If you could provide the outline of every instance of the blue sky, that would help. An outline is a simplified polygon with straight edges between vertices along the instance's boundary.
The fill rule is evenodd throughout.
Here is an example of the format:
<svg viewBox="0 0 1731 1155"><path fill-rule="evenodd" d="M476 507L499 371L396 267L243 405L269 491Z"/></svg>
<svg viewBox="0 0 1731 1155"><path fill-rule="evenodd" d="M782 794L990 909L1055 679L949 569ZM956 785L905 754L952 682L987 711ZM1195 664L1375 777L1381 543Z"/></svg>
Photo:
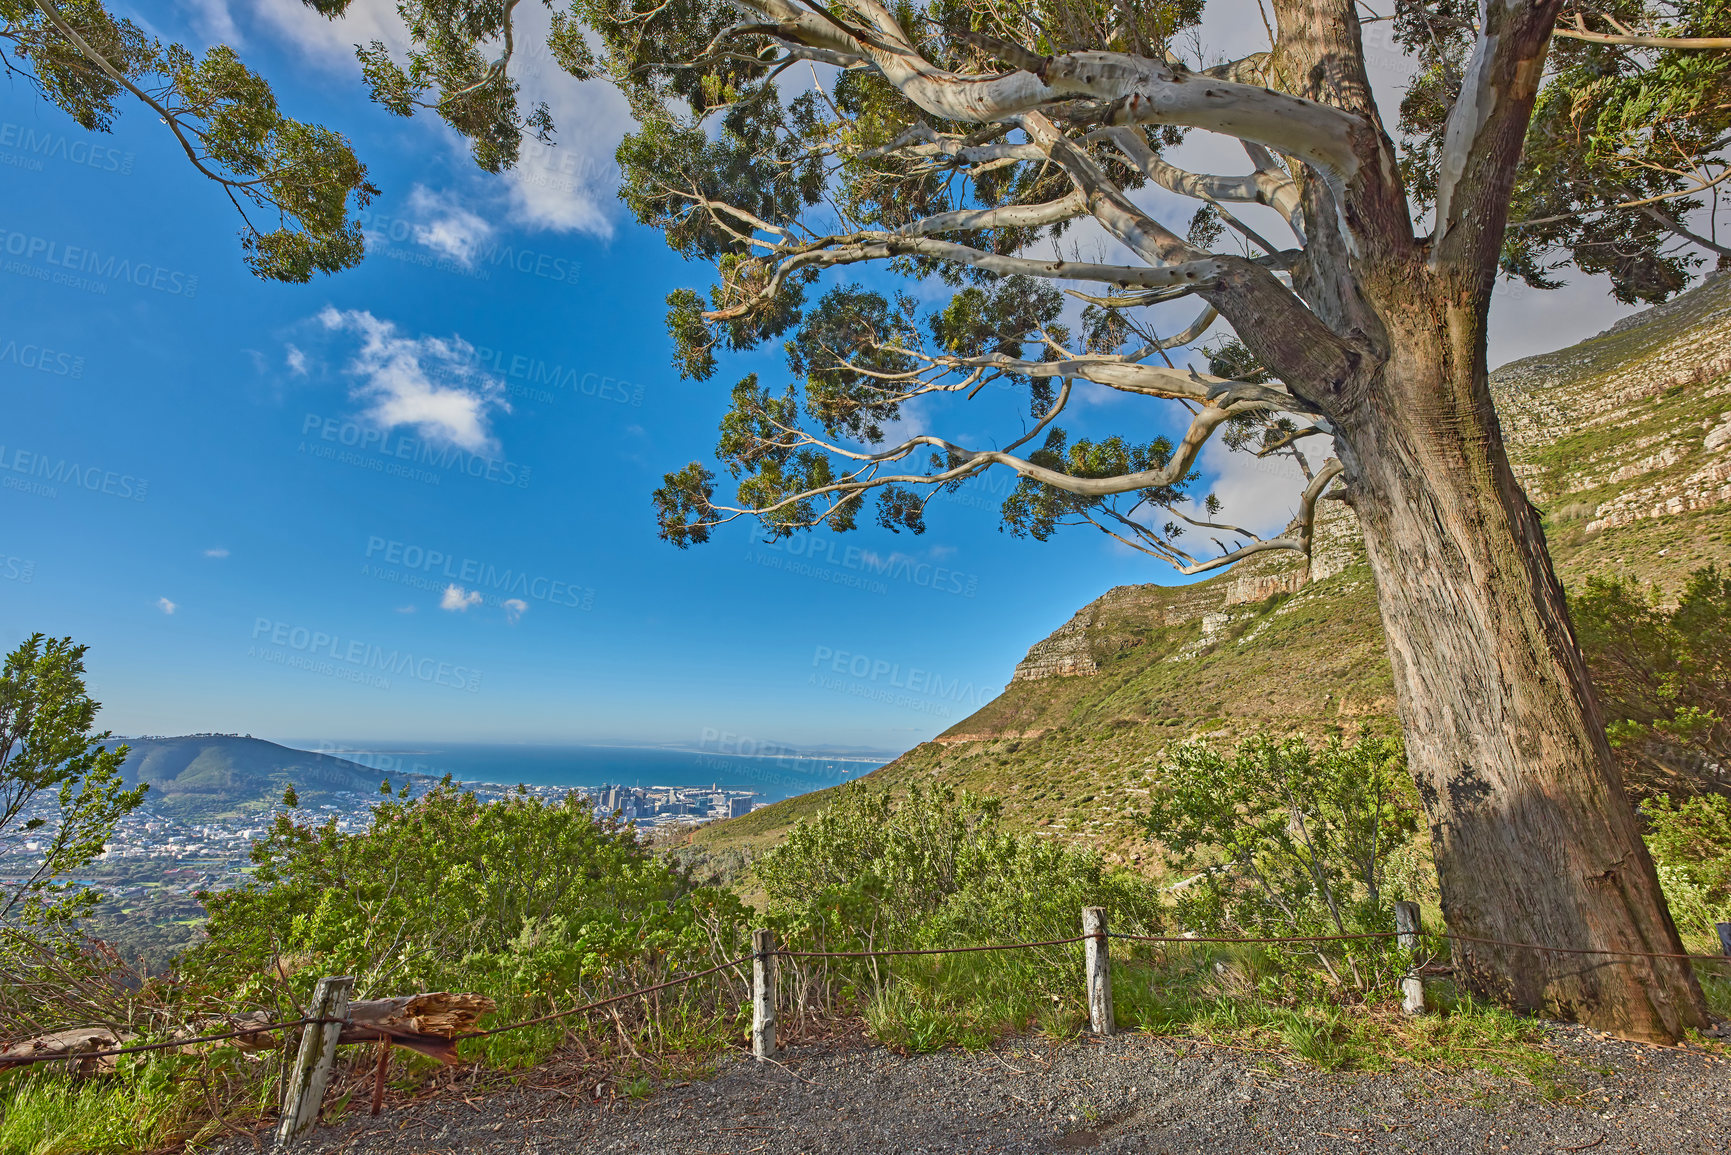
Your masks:
<svg viewBox="0 0 1731 1155"><path fill-rule="evenodd" d="M666 470L709 457L728 386L752 368L783 381L779 357L733 358L710 383L678 380L662 320L668 290L708 283L611 200L607 163L626 121L615 96L550 74L532 78L560 116L562 149L505 180L480 175L435 122L395 120L367 104L346 44L391 24L364 8L351 29L326 27L289 0L205 1L147 14L158 32L199 46L224 38L272 80L285 110L347 133L383 191L368 220L373 253L360 268L301 287L258 282L240 264L232 211L216 188L196 178L154 119L131 107L108 136L89 136L15 80L0 92L0 302L0 642L41 631L84 641L104 725L120 733L247 732L266 737L391 741L623 741L695 745L723 731L761 741L903 749L944 729L998 692L1027 648L1113 584L1173 580L1156 564L1079 530L1045 545L996 532L993 482L934 506L922 538L871 529L766 547L742 525L685 552L657 540L648 495ZM1492 361L1551 348L1598 330L1620 313L1590 284L1551 298L1517 293L1499 326ZM1247 521L1285 522L1288 480L1209 457L1210 482ZM1160 410L1119 397L1091 400L1076 431L1148 437L1169 428ZM986 398L985 411L944 426L980 441L1017 425L1012 398ZM65 266L92 263L115 274L66 278Z"/></svg>

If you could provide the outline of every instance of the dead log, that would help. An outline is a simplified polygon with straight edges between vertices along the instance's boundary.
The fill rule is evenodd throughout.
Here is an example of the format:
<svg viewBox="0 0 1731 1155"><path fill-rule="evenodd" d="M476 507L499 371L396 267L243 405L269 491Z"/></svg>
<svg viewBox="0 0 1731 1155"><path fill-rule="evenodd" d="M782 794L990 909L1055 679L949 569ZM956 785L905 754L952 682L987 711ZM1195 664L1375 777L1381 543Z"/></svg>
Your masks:
<svg viewBox="0 0 1731 1155"><path fill-rule="evenodd" d="M338 1043L374 1042L383 1039L454 1066L462 1064L455 1047L463 1034L475 1029L480 1017L497 1006L488 996L471 993L437 992L352 1002ZM44 1034L0 1049L0 1071L44 1059L65 1059L81 1076L114 1069L114 1057L78 1057L88 1052L113 1050L127 1045L132 1040L107 1028L77 1028ZM210 1017L176 1034L193 1050L223 1046L255 1051L279 1048L281 1030L264 1011ZM249 1032L233 1038L204 1042L194 1042L209 1035L228 1035L238 1031Z"/></svg>
<svg viewBox="0 0 1731 1155"><path fill-rule="evenodd" d="M115 1057L79 1057L88 1052L113 1050L125 1045L126 1037L108 1028L75 1028L42 1035L0 1049L0 1070L50 1059L65 1060L67 1070L80 1075L88 1075L114 1069Z"/></svg>
<svg viewBox="0 0 1731 1155"><path fill-rule="evenodd" d="M438 1059L449 1065L461 1065L455 1048L462 1034L476 1029L479 1017L494 1010L496 1003L482 994L438 992L387 999L358 1001L350 1004L349 1018L339 1037L339 1043L354 1043L387 1039L392 1043Z"/></svg>

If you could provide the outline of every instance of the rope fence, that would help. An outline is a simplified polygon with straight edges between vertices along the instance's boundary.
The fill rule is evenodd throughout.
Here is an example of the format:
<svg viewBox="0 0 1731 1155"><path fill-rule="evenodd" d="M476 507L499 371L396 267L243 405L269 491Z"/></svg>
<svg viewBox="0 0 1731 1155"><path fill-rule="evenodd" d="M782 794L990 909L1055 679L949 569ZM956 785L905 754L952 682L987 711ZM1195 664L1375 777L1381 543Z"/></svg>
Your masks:
<svg viewBox="0 0 1731 1155"><path fill-rule="evenodd" d="M488 1037L514 1030L574 1016L612 1004L673 987L739 965L752 959L753 955L745 955L702 971L688 973L662 983L643 988L567 1010L480 1031L463 1032L453 1037L461 1040Z"/></svg>
<svg viewBox="0 0 1731 1155"><path fill-rule="evenodd" d="M1080 935L1074 937L1044 941L978 945L962 947L897 949L837 952L775 950L775 954L780 957L801 958L853 958L953 954L1033 948L1081 943L1091 936Z"/></svg>
<svg viewBox="0 0 1731 1155"><path fill-rule="evenodd" d="M641 988L564 1010L481 1030L455 1030L440 1037L448 1046L578 1016L621 1002L672 988L751 962L753 1017L750 1046L757 1061L772 1059L776 1052L777 959L850 959L964 954L1084 944L1090 1025L1096 1034L1113 1034L1109 944L1112 939L1173 945L1258 945L1313 944L1392 939L1418 957L1421 938L1566 955L1731 964L1731 923L1716 927L1727 952L1721 955L1550 946L1448 932L1426 934L1420 926L1416 903L1396 902L1396 930L1345 934L1248 937L1135 934L1108 930L1104 908L1083 908L1083 934L1058 939L948 947L882 949L850 951L793 950L780 947L772 930L755 931L752 953ZM313 997L313 1012L298 1019L270 1022L226 1032L116 1048L43 1054L0 1054L0 1070L49 1062L74 1062L190 1047L305 1027L324 1028L303 1032L294 1075L285 1091L277 1148L285 1148L314 1128L343 1027L375 1032L384 1043L379 1069L381 1073L394 1035L385 1026L356 1021L349 1013L350 977L321 978ZM1413 1014L1425 1011L1423 986L1415 966L1402 981L1403 1009Z"/></svg>

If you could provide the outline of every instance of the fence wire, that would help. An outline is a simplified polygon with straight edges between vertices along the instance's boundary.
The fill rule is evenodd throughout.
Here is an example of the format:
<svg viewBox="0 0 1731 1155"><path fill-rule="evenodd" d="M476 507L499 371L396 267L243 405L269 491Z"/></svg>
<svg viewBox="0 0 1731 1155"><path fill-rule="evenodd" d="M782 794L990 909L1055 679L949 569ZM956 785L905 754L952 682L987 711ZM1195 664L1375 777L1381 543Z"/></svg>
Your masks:
<svg viewBox="0 0 1731 1155"><path fill-rule="evenodd" d="M1394 931L1331 935L1242 937L1145 935L1111 931L1050 940L938 948L906 948L854 951L803 951L778 948L768 955L791 958L868 958L959 954L1070 945L1090 940L1113 939L1178 945L1191 944L1269 945L1388 939L1408 932ZM70 1062L189 1047L309 1025L348 1024L348 1019L301 1018L216 1034L113 1049L38 1056L0 1057L0 1069L49 1062ZM752 961L760 956L752 952L706 969L562 1011L483 1030L462 1032L450 1037L455 1041L482 1038L583 1014L619 1002L664 990ZM1559 954L1621 958L1681 960L1724 964L1731 963L1731 956L1591 948L1555 947L1446 932L1426 936L1450 941Z"/></svg>

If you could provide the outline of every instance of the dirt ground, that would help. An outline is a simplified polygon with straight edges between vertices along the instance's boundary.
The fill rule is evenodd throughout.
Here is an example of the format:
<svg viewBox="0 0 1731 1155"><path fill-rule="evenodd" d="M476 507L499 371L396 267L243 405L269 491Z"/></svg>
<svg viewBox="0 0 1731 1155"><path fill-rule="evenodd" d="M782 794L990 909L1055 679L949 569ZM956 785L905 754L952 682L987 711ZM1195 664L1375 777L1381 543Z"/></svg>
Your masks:
<svg viewBox="0 0 1731 1155"><path fill-rule="evenodd" d="M1029 1039L1008 1040L993 1051L905 1056L874 1046L829 1043L789 1047L775 1063L729 1057L709 1080L656 1087L642 1100L619 1096L613 1088L525 1086L479 1095L462 1082L370 1118L363 1109L319 1130L300 1150L387 1155L589 1152L700 1155L845 1155L856 1153L1042 1153L1086 1149L1166 1155L1195 1152L1362 1152L1731 1152L1731 1060L1698 1048L1656 1048L1614 1041L1572 1025L1548 1028L1545 1044L1559 1055L1561 1090L1514 1079L1400 1067L1388 1074L1333 1073L1278 1056L1135 1034L1058 1043ZM224 1144L225 1155L258 1150L247 1138Z"/></svg>

